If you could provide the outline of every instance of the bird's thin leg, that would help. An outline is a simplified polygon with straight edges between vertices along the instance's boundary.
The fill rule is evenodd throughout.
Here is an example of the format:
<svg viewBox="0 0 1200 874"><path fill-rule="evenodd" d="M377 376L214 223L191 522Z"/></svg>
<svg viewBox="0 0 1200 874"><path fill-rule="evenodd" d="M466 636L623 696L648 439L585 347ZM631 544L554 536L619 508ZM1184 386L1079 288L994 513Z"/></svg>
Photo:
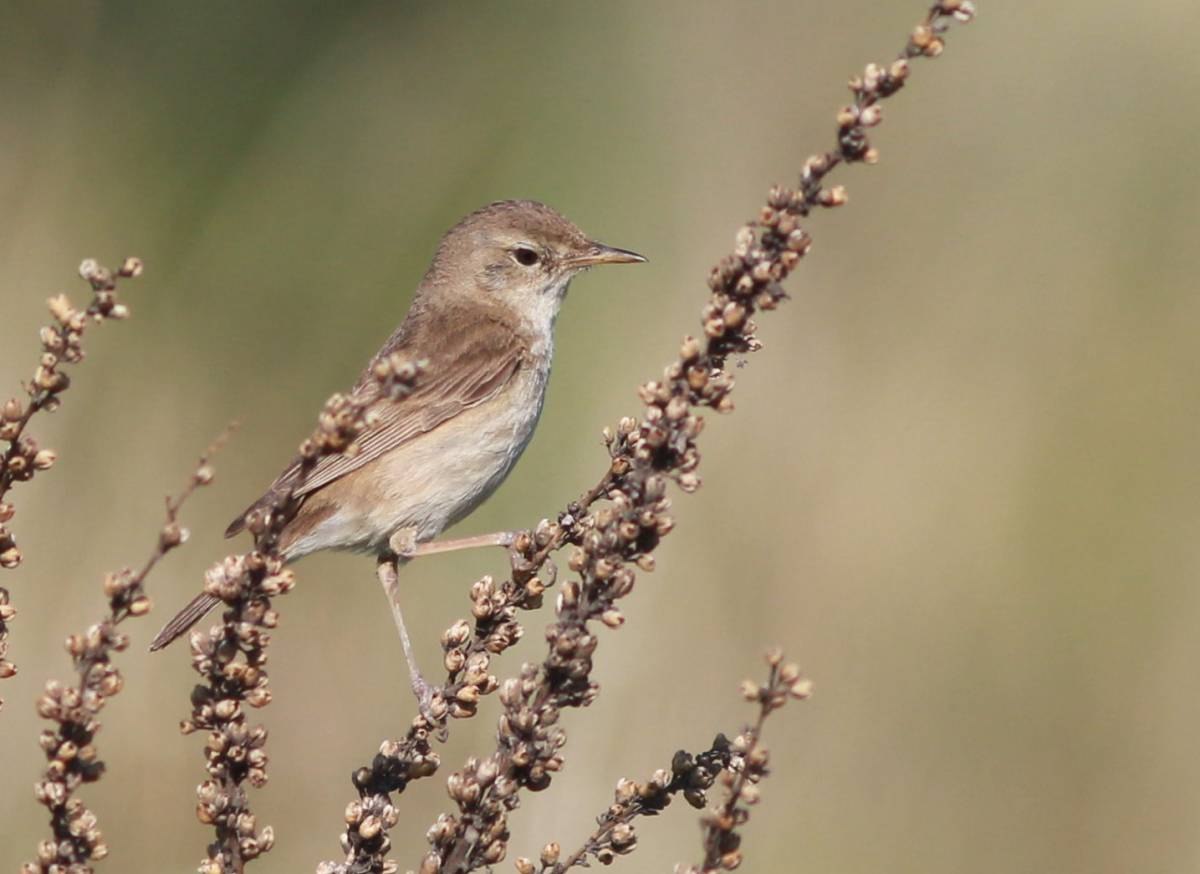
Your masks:
<svg viewBox="0 0 1200 874"><path fill-rule="evenodd" d="M422 712L427 714L432 697L432 689L422 676L417 666L411 642L403 618L399 594L398 571L398 559L390 554L379 557L377 572L380 581L389 600L409 669L411 686Z"/></svg>
<svg viewBox="0 0 1200 874"><path fill-rule="evenodd" d="M485 547L510 547L515 539L515 532L496 532L492 533L461 538L419 543L415 541L415 537L402 538L393 538L392 546L400 557L407 559L436 554L461 550Z"/></svg>

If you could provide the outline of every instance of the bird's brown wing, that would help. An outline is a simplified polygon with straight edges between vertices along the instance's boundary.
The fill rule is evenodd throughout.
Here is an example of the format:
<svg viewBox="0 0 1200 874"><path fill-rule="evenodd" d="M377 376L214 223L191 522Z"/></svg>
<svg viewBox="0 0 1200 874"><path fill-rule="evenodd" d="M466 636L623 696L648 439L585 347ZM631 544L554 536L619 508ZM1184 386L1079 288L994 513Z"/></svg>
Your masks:
<svg viewBox="0 0 1200 874"><path fill-rule="evenodd" d="M490 322L483 327L473 326L471 330L442 332L437 348L428 350L428 367L411 394L399 400L382 399L374 405L375 421L357 440L359 451L354 456L338 455L322 458L302 484L296 488L296 496L305 496L370 463L417 436L428 432L461 413L494 397L505 387L526 359L529 351L520 336L503 323ZM246 516L254 510L267 505L293 487L300 471L299 459L295 459L275 481L265 494L232 522L225 533L228 538L242 530ZM354 390L363 390L369 385L371 368L367 368ZM408 349L390 344L380 354L397 351L403 356Z"/></svg>

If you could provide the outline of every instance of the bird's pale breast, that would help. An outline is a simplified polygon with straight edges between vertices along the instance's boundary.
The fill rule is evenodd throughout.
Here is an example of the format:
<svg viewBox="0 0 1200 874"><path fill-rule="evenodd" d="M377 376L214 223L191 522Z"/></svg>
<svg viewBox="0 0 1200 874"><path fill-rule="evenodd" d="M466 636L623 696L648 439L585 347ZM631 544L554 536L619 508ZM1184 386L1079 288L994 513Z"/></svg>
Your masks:
<svg viewBox="0 0 1200 874"><path fill-rule="evenodd" d="M307 500L301 515L312 521L286 550L291 560L323 548L379 551L397 530L415 528L418 540L431 539L478 507L502 483L530 441L542 409L551 364L547 353L517 372L509 384L493 398L462 413L316 492Z"/></svg>

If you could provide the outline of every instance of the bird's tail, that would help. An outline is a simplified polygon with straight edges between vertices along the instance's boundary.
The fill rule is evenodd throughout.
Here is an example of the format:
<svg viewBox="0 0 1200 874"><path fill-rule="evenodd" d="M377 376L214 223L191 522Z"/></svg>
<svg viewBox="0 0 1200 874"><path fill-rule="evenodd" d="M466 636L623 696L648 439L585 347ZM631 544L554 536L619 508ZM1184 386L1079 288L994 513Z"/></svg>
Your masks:
<svg viewBox="0 0 1200 874"><path fill-rule="evenodd" d="M162 649L189 630L196 623L220 603L220 599L204 593L200 593L160 630L150 645L150 651L154 652Z"/></svg>

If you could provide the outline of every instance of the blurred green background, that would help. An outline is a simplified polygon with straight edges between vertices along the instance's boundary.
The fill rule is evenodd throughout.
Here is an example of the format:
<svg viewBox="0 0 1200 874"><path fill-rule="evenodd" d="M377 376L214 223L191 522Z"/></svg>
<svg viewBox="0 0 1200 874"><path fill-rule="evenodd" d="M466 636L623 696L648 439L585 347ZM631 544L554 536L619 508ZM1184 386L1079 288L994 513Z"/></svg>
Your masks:
<svg viewBox="0 0 1200 874"><path fill-rule="evenodd" d="M1200 651L1197 292L1197 6L1194 2L990 4L885 109L880 166L839 173L852 203L810 221L817 246L790 283L795 300L761 320L766 348L739 374L738 411L705 432L704 489L677 501L680 524L627 605L627 626L602 638L597 705L568 717L567 768L547 794L528 797L512 819L511 860L553 838L574 847L623 775L641 777L750 715L735 691L770 642L782 644L816 681L817 696L769 723L775 770L745 835L746 871L858 874L1189 872L1200 868L1200 702L1193 688ZM789 182L808 153L828 146L847 75L898 50L921 2L788 3L4 3L0 23L0 372L6 393L31 371L48 294L86 295L73 270L81 258L144 257L147 275L123 290L135 318L94 331L61 414L38 422L34 435L61 452L56 470L15 494L25 565L3 577L21 611L11 642L22 673L0 689L0 869L12 871L48 831L30 790L42 764L32 703L44 680L68 671L61 640L99 615L102 571L141 559L152 545L164 493L178 489L199 450L232 418L244 427L218 461L219 481L186 510L195 537L152 581L156 613L131 627L127 690L106 709L99 744L111 774L85 792L112 845L105 871L192 871L209 836L192 815L202 742L177 735L193 679L184 647L150 659L143 650L159 623L197 589L204 566L225 553L223 525L270 481L330 392L345 387L402 315L439 235L461 215L497 197L535 197L555 205L596 237L649 254L650 265L588 275L576 283L559 324L559 354L541 429L510 481L460 532L530 525L593 483L604 465L598 430L637 408L635 385L656 375L697 321L707 271L774 181ZM272 651L271 784L252 803L280 841L254 871L294 873L334 857L350 772L412 716L400 649L369 559L334 555L304 560ZM435 664L438 632L466 610L468 582L506 566L498 553L431 557L405 571L410 616L426 663ZM663 871L699 855L697 816L681 802L647 825L626 870ZM426 827L449 802L440 778L406 792L394 838L402 868L417 864ZM443 749L444 775L494 736L494 702ZM502 671L538 655L542 614Z"/></svg>

